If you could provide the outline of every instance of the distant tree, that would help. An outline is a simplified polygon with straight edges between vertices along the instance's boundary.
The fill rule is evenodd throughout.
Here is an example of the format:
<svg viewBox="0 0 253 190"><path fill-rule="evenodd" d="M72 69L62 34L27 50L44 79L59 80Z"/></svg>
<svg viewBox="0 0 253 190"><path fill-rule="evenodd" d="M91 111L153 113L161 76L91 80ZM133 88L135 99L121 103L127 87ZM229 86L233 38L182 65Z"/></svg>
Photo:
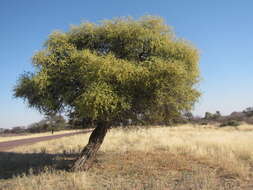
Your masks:
<svg viewBox="0 0 253 190"><path fill-rule="evenodd" d="M58 130L65 129L66 123L66 122L63 116L61 115L53 114L51 114L46 117L47 124L51 125L50 126L50 130Z"/></svg>
<svg viewBox="0 0 253 190"><path fill-rule="evenodd" d="M243 111L244 115L245 113L247 117L249 117L253 116L253 107L249 107L247 108Z"/></svg>
<svg viewBox="0 0 253 190"><path fill-rule="evenodd" d="M28 132L34 133L45 132L54 130L55 131L66 129L67 124L64 118L60 115L47 115L46 117L38 122L30 124L27 129Z"/></svg>
<svg viewBox="0 0 253 190"><path fill-rule="evenodd" d="M209 112L205 112L205 114L204 119L205 119L209 120L213 118L213 114Z"/></svg>
<svg viewBox="0 0 253 190"><path fill-rule="evenodd" d="M253 107L249 107L244 110L246 112L253 112Z"/></svg>
<svg viewBox="0 0 253 190"><path fill-rule="evenodd" d="M192 120L194 117L192 113L188 111L184 113L183 116L188 120Z"/></svg>
<svg viewBox="0 0 253 190"><path fill-rule="evenodd" d="M220 111L216 111L214 115L213 113L212 119L214 120L218 120L221 116L221 115Z"/></svg>
<svg viewBox="0 0 253 190"><path fill-rule="evenodd" d="M215 115L218 117L222 116L221 115L220 111L216 111Z"/></svg>
<svg viewBox="0 0 253 190"><path fill-rule="evenodd" d="M18 127L13 127L11 130L12 133L17 133L15 134L20 133L24 133L25 131L25 127L21 126L16 126Z"/></svg>
<svg viewBox="0 0 253 190"><path fill-rule="evenodd" d="M27 131L31 133L36 133L45 132L50 130L49 127L48 121L44 119L42 120L41 121L30 124L27 128Z"/></svg>
<svg viewBox="0 0 253 190"><path fill-rule="evenodd" d="M108 130L111 126L127 119L134 120L139 113L151 120L156 120L168 122L181 115L183 111L190 110L200 95L194 86L199 80L198 53L196 49L184 40L177 39L170 28L158 17L147 16L137 20L128 18L108 20L99 24L87 23L74 27L69 32L54 32L46 42L43 49L35 54L33 58L33 64L36 72L23 74L14 90L15 96L26 99L29 105L36 108L46 114L62 112L74 112L84 118L90 118L97 126L92 133L88 143L74 164L72 169L77 170L81 169L86 170L90 167L101 144Z"/></svg>
<svg viewBox="0 0 253 190"><path fill-rule="evenodd" d="M204 118L205 120L216 121L217 121L222 117L220 111L216 111L215 113L206 112Z"/></svg>
<svg viewBox="0 0 253 190"><path fill-rule="evenodd" d="M233 116L231 117L237 116L241 116L245 115L241 112L233 111L235 112L233 112L228 116Z"/></svg>
<svg viewBox="0 0 253 190"><path fill-rule="evenodd" d="M245 113L241 112L233 112L228 116L225 118L228 120L232 120L243 121L245 119L246 115Z"/></svg>

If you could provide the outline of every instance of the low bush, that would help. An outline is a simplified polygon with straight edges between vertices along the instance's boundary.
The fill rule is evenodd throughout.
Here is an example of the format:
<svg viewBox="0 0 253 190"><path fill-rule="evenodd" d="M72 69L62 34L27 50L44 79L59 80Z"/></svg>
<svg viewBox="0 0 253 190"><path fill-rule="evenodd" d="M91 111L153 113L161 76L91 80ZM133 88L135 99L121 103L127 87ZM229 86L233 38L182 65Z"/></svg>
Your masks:
<svg viewBox="0 0 253 190"><path fill-rule="evenodd" d="M240 125L240 122L235 120L228 120L230 121L226 121L220 124L220 128L221 127L231 126L236 127Z"/></svg>

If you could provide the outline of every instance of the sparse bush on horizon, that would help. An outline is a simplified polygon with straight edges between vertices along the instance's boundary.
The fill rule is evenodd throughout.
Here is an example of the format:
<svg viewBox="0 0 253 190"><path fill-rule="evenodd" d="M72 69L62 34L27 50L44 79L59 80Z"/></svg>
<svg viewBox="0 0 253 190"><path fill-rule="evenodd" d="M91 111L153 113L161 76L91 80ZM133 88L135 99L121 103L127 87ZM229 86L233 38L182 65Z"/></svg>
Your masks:
<svg viewBox="0 0 253 190"><path fill-rule="evenodd" d="M220 111L216 111L215 113L207 112L206 112L204 117L196 116L192 116L191 114L187 114L191 116L192 117L188 117L186 121L189 123L196 124L204 125L211 124L221 126L237 126L241 124L242 123L253 124L253 108L251 107L249 107L242 111L235 111L233 112L229 115L221 115Z"/></svg>

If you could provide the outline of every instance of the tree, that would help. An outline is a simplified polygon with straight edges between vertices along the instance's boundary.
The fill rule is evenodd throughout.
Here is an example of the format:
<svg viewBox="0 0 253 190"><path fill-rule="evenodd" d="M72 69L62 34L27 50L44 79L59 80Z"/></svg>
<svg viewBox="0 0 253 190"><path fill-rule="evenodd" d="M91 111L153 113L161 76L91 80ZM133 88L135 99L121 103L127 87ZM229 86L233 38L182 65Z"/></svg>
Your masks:
<svg viewBox="0 0 253 190"><path fill-rule="evenodd" d="M190 121L191 120L194 118L193 114L189 111L185 112L183 115L186 119Z"/></svg>
<svg viewBox="0 0 253 190"><path fill-rule="evenodd" d="M91 128L91 127L93 128L94 127L93 123L92 118L87 118L80 116L82 115L77 115L75 114L77 113L73 112L67 116L69 116L69 118L68 123L70 124L72 128L78 129L79 127L79 129L82 128L80 129L85 128Z"/></svg>
<svg viewBox="0 0 253 190"><path fill-rule="evenodd" d="M112 126L128 119L134 120L140 114L152 120L170 121L181 115L183 111L190 110L200 95L194 84L199 82L198 52L192 45L183 40L176 38L172 31L160 17L146 16L136 20L129 18L122 18L104 21L100 24L86 23L74 27L67 32L55 32L51 34L45 44L43 49L35 54L32 60L35 69L34 73L26 73L21 76L14 90L14 95L25 99L31 107L35 108L45 114L50 114L60 112L74 113L90 119L95 123L96 127L91 134L89 141L75 162L72 169L77 170L81 169L86 170L90 167L101 144L108 130Z"/></svg>
<svg viewBox="0 0 253 190"><path fill-rule="evenodd" d="M66 125L66 122L63 116L62 115L58 115L54 114L55 115L48 115L46 118L46 120L49 125L49 129L52 130L61 130L65 129Z"/></svg>
<svg viewBox="0 0 253 190"><path fill-rule="evenodd" d="M216 111L215 114L214 113L212 119L216 120L220 118L221 118L221 114L220 111Z"/></svg>
<svg viewBox="0 0 253 190"><path fill-rule="evenodd" d="M243 111L244 115L245 113L247 117L249 117L253 116L253 107L249 107L244 110Z"/></svg>
<svg viewBox="0 0 253 190"><path fill-rule="evenodd" d="M205 114L204 119L205 119L209 120L213 118L213 114L209 112L205 112Z"/></svg>

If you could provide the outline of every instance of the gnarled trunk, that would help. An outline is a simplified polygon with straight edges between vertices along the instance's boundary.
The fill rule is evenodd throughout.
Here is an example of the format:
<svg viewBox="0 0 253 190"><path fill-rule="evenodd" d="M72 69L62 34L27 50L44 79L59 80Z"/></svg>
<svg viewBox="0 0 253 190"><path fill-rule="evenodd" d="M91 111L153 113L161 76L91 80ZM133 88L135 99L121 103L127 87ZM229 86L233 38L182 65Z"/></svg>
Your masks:
<svg viewBox="0 0 253 190"><path fill-rule="evenodd" d="M89 169L91 166L95 158L97 152L103 142L105 136L109 127L108 123L104 122L99 122L96 127L91 134L88 143L82 151L80 155L76 160L73 165L71 169L72 171L83 170L85 171Z"/></svg>

